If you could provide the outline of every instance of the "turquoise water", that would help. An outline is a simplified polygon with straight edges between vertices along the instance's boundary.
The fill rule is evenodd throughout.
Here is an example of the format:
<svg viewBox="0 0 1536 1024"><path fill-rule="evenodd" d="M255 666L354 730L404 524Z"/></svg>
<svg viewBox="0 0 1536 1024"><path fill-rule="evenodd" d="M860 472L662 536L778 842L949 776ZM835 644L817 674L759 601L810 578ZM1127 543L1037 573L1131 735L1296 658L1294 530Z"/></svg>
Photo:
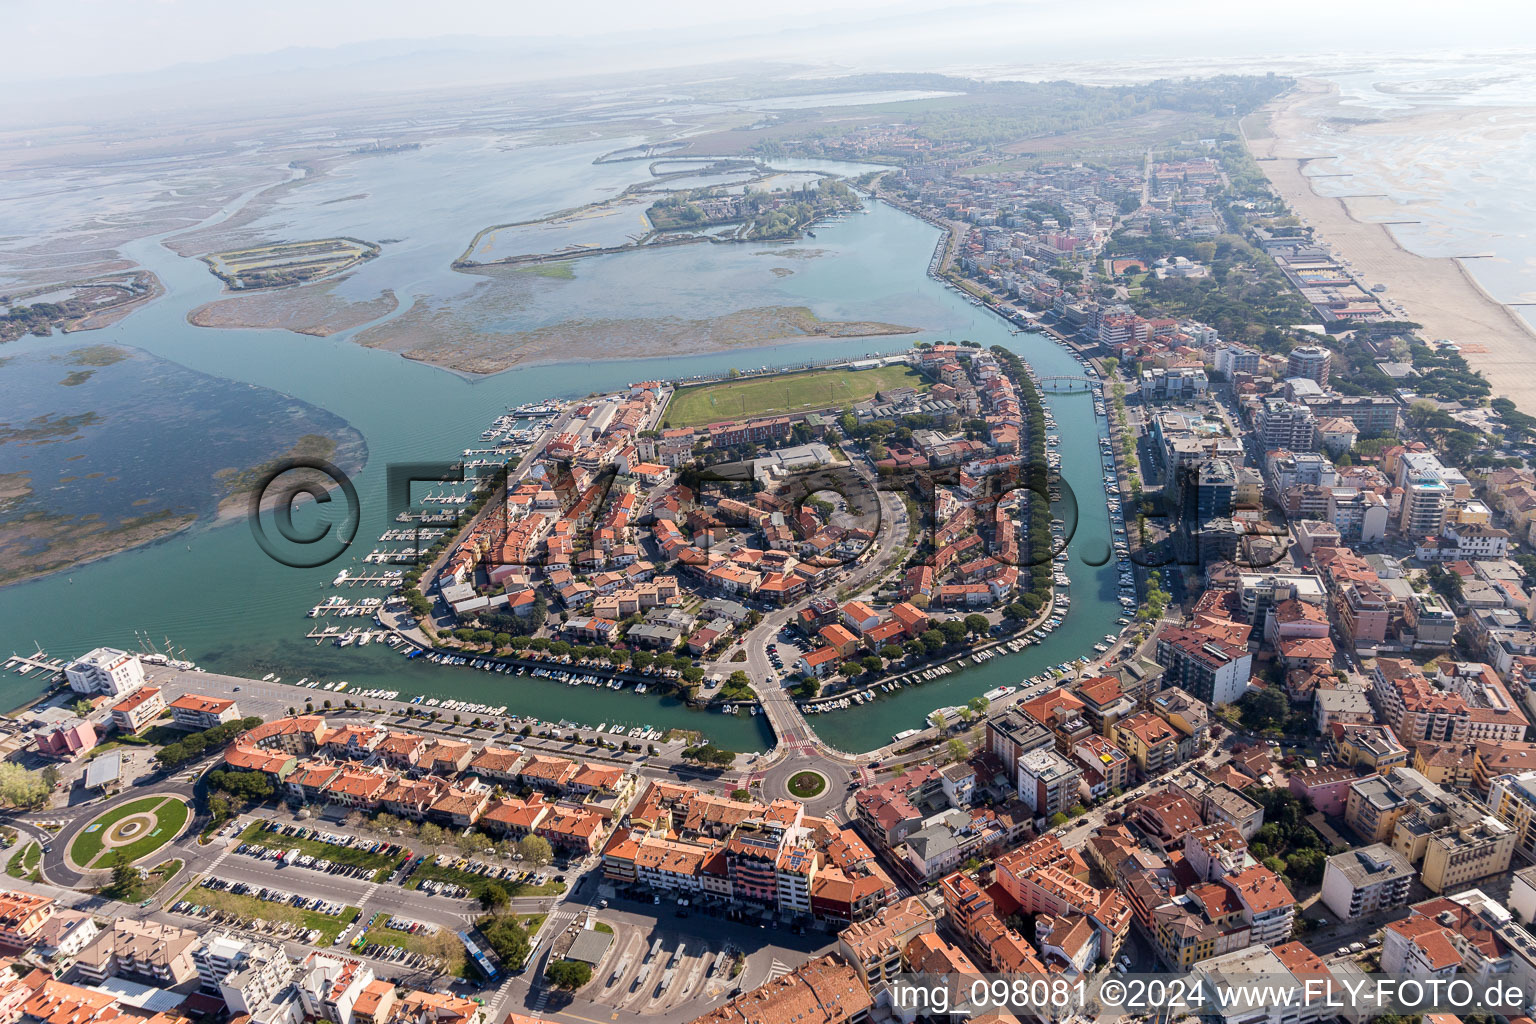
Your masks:
<svg viewBox="0 0 1536 1024"><path fill-rule="evenodd" d="M297 570L274 563L261 552L245 522L201 526L173 538L59 575L0 590L0 650L44 648L66 657L103 643L134 647L139 634L167 638L211 672L348 680L355 690L375 687L496 704L543 717L696 728L735 750L763 749L771 741L763 718L699 713L651 695L587 690L408 661L375 647L339 649L305 640L307 609L330 594L330 582L340 568L356 568L387 524L382 498L387 463L454 459L508 405L617 388L632 381L902 350L914 340L964 339L1013 346L1044 374L1075 371L1077 363L1044 337L1010 334L1007 324L925 276L938 231L879 204L794 245L813 258L769 260L754 246L696 246L683 251L627 254L583 260L575 282L549 281L535 318L633 317L635 308L695 316L695 308L807 305L822 318L883 320L922 327L918 336L805 341L670 358L597 360L518 368L473 380L348 341L348 333L320 339L278 331L200 329L185 323L185 312L219 296L219 285L199 262L173 255L155 238L133 244L130 254L160 275L168 294L90 340L131 346L194 371L287 394L346 420L366 440L369 463L355 478L363 514L357 542L340 560L313 570ZM516 170L534 167L538 198L507 203L508 212L456 207L433 190L443 163L411 155L356 163L355 173L389 180L327 182L317 199L361 191L398 197L411 189L406 165L416 167L416 187L447 211L440 230L419 209L403 214L410 224L390 224L385 207L369 201L366 216L350 224L335 213L362 201L319 207L286 205L279 215L294 238L330 234L406 238L341 287L366 295L386 279L403 295L450 296L474 284L444 267L483 223L565 209L602 188L611 165L591 168L592 154L574 146L536 159L484 147L462 147L454 160ZM920 724L926 711L1083 653L1116 617L1114 573L1073 562L1074 604L1066 626L1043 645L848 714L818 715L813 724L826 739L851 751L879 746L897 729ZM1107 532L1091 402L1082 395L1050 398L1060 424L1067 478L1086 510L1075 551ZM37 684L8 674L0 677L0 701L21 702ZM776 276L770 268L787 264L795 274ZM197 436L173 442L195 447Z"/></svg>

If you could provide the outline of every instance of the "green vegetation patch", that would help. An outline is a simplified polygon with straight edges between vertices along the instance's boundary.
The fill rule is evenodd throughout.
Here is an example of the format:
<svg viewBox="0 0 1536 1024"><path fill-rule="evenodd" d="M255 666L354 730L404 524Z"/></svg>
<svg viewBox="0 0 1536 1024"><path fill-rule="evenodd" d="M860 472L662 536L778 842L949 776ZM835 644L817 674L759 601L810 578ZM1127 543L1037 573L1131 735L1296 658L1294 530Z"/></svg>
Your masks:
<svg viewBox="0 0 1536 1024"><path fill-rule="evenodd" d="M819 795L827 789L828 781L825 776L818 772L808 770L797 773L789 779L787 788L792 795L801 799L808 799Z"/></svg>
<svg viewBox="0 0 1536 1024"><path fill-rule="evenodd" d="M127 350L110 345L91 345L75 350L70 356L69 361L76 365L99 367L109 366L131 357Z"/></svg>
<svg viewBox="0 0 1536 1024"><path fill-rule="evenodd" d="M574 263L569 260L518 265L516 268L517 272L546 278L562 280L571 280L575 278Z"/></svg>
<svg viewBox="0 0 1536 1024"><path fill-rule="evenodd" d="M667 427L692 427L721 421L830 408L840 408L872 398L879 391L905 387L926 391L932 386L917 369L902 364L862 370L829 369L751 379L727 381L679 389L669 403L665 421Z"/></svg>
<svg viewBox="0 0 1536 1024"><path fill-rule="evenodd" d="M38 875L38 868L41 858L41 846L35 842L31 842L13 856L7 866L7 874L13 878L35 880Z"/></svg>

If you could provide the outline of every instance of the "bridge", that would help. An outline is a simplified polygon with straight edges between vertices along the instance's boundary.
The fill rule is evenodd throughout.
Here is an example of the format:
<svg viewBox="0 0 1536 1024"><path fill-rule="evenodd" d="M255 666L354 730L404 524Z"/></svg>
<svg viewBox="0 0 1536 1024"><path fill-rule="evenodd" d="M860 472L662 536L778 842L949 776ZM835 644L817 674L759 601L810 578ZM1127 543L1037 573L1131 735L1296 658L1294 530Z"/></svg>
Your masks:
<svg viewBox="0 0 1536 1024"><path fill-rule="evenodd" d="M1043 391L1054 393L1068 393L1083 390L1089 390L1102 383L1098 378L1086 376L1059 375L1039 377L1039 384Z"/></svg>

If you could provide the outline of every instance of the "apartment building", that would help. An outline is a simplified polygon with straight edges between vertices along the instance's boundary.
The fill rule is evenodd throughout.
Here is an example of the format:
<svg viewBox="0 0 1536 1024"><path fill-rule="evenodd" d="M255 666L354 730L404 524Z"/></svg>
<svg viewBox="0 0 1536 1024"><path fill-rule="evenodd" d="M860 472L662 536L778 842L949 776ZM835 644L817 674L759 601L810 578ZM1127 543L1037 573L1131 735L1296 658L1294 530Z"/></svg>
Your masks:
<svg viewBox="0 0 1536 1024"><path fill-rule="evenodd" d="M935 918L920 898L914 896L886 907L869 920L853 924L839 932L837 953L862 972L866 985L872 988L880 984L893 981L903 971L903 953L911 939L922 934L932 934L936 926Z"/></svg>
<svg viewBox="0 0 1536 1024"><path fill-rule="evenodd" d="M1452 891L1483 878L1501 876L1508 872L1520 836L1512 826L1490 815L1478 815L1468 820L1453 822L1436 830L1427 838L1419 879L1429 891L1438 893Z"/></svg>
<svg viewBox="0 0 1536 1024"><path fill-rule="evenodd" d="M1020 757L1017 765L1019 798L1039 817L1048 818L1063 812L1079 802L1079 784L1083 775L1082 769L1074 762L1062 756L1052 749L1040 749L1028 752Z"/></svg>
<svg viewBox="0 0 1536 1024"><path fill-rule="evenodd" d="M169 706L173 716L173 724L180 728L199 731L212 728L241 718L235 699L217 698L193 694L186 694L171 702Z"/></svg>
<svg viewBox="0 0 1536 1024"><path fill-rule="evenodd" d="M1499 776L1492 780L1487 797L1487 803L1494 816L1514 831L1516 852L1527 861L1536 861L1536 770Z"/></svg>
<svg viewBox="0 0 1536 1024"><path fill-rule="evenodd" d="M162 714L166 707L160 688L146 686L138 689L114 705L111 710L112 719L120 734L136 735Z"/></svg>
<svg viewBox="0 0 1536 1024"><path fill-rule="evenodd" d="M31 945L38 933L54 914L57 906L55 899L19 891L0 890L0 946L12 949L25 949Z"/></svg>
<svg viewBox="0 0 1536 1024"><path fill-rule="evenodd" d="M93 650L68 664L64 670L70 689L84 695L105 695L115 697L123 697L143 686L145 681L142 665L138 656L118 649L102 647Z"/></svg>
<svg viewBox="0 0 1536 1024"><path fill-rule="evenodd" d="M107 978L125 975L151 979L168 988L197 978L199 971L191 953L199 941L197 932L154 922L118 917L81 952L75 965L80 975L92 981L101 982Z"/></svg>
<svg viewBox="0 0 1536 1024"><path fill-rule="evenodd" d="M1339 920L1355 920L1406 905L1414 876L1413 866L1403 856L1386 845L1376 843L1361 848L1329 857L1324 870L1321 898Z"/></svg>
<svg viewBox="0 0 1536 1024"><path fill-rule="evenodd" d="M1236 702L1246 693L1251 671L1252 659L1246 647L1194 629L1167 626L1157 635L1154 660L1165 669L1168 680L1207 704L1224 704Z"/></svg>

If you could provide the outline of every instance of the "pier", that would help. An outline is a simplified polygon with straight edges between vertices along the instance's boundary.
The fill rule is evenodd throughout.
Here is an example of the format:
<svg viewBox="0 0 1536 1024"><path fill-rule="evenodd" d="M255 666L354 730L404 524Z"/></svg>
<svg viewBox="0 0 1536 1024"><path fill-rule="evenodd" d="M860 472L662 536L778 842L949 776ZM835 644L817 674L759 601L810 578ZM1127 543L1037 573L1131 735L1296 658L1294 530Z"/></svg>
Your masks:
<svg viewBox="0 0 1536 1024"><path fill-rule="evenodd" d="M420 549L415 548L391 549L375 549L363 558L364 563L381 564L413 564L421 554Z"/></svg>
<svg viewBox="0 0 1536 1024"><path fill-rule="evenodd" d="M374 613L383 607L383 600L375 598L350 603L336 596L326 602L312 607L307 615L312 619L327 615L335 615L348 617Z"/></svg>
<svg viewBox="0 0 1536 1024"><path fill-rule="evenodd" d="M21 675L26 675L35 670L42 670L48 673L56 674L62 672L66 664L63 660L50 658L40 650L32 655L25 656L14 654L7 659L4 665L5 669L13 671Z"/></svg>
<svg viewBox="0 0 1536 1024"><path fill-rule="evenodd" d="M348 575L335 581L335 585L351 587L359 585L369 585L385 587L392 587L400 584L402 577L402 573L397 571L380 573L357 575Z"/></svg>

